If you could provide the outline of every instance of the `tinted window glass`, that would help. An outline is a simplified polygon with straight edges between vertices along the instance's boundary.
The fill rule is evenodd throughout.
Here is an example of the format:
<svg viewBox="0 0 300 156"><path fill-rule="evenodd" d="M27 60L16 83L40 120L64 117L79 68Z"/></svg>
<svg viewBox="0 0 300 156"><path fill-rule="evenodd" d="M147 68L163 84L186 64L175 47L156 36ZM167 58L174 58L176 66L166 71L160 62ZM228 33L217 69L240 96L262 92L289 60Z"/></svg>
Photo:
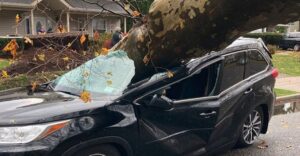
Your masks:
<svg viewBox="0 0 300 156"><path fill-rule="evenodd" d="M255 74L264 70L265 68L266 70L267 65L268 65L261 53L260 53L257 51L251 51L247 52L247 60L246 69L246 73L245 77L247 78Z"/></svg>
<svg viewBox="0 0 300 156"><path fill-rule="evenodd" d="M245 63L246 62L245 57L245 52L238 52L240 53L231 54L225 57L223 69L223 73L220 88L220 92L221 92L231 87L244 79L244 75Z"/></svg>
<svg viewBox="0 0 300 156"><path fill-rule="evenodd" d="M175 84L171 86L167 89L164 92L165 96L173 100L178 100L196 98L215 95L217 88L217 82L219 77L220 69L220 63L215 63L203 69L200 73L193 76L192 77Z"/></svg>

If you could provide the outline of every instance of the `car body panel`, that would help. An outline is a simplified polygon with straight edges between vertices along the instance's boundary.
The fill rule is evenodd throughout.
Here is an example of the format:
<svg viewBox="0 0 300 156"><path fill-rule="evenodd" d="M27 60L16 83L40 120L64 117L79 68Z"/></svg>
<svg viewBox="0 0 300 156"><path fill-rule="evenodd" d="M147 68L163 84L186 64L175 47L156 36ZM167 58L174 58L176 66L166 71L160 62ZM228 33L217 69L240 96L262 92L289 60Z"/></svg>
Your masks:
<svg viewBox="0 0 300 156"><path fill-rule="evenodd" d="M273 108L273 103L275 98L273 89L275 80L271 75L272 65L270 56L265 46L260 40L248 39L244 42L242 38L221 52L212 52L200 58L188 62L174 70L174 76L169 78L166 74L155 79L146 79L137 84L131 86L125 91L123 95L111 97L101 97L97 99L93 99L91 103L84 104L79 97L60 92L53 92L37 91L32 95L28 95L26 89L13 90L0 93L0 106L5 107L5 110L0 111L0 126L16 126L45 123L49 122L65 120L71 120L71 123L64 133L58 131L46 138L41 139L25 145L12 145L8 146L0 145L0 151L6 153L38 153L35 151L41 151L45 155L68 154L72 155L78 149L86 147L86 144L93 145L108 143L112 143L126 149L128 155L148 156L157 155L186 155L190 156L195 155L200 155L218 151L218 149L227 149L233 146L238 136L238 130L243 123L247 113L259 105L266 104L268 108L265 113L270 117L266 120L270 120ZM152 95L170 85L188 78L200 72L204 68L213 63L224 60L224 55L230 54L242 51L247 51L252 49L261 51L268 64L268 69L255 76L248 78L224 91L215 96L173 101L171 108L161 107L152 107L139 102L142 98ZM80 126L80 118L89 117L95 120L94 127L88 130Z"/></svg>

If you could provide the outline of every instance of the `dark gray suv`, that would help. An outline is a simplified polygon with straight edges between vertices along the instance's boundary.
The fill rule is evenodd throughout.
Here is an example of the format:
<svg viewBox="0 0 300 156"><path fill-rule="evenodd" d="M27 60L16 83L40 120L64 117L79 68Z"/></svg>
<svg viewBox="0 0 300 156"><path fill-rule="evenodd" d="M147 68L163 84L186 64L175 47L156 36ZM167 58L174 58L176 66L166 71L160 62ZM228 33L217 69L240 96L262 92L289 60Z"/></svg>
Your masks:
<svg viewBox="0 0 300 156"><path fill-rule="evenodd" d="M261 133L266 133L273 111L273 104L275 100L274 85L278 72L273 66L267 49L261 40L241 38L224 50L219 52L212 52L202 57L187 62L172 70L172 76L166 72L159 73L137 83L131 83L134 73L134 65L124 52L112 52L106 57L99 57L72 71L49 83L38 86L34 92L22 88L5 91L0 93L0 155L44 155L83 156L101 155L114 156L176 156L185 155L190 156L215 154L223 150L227 150L236 145L243 146L250 146ZM79 95L84 89L92 95L91 103L85 104L81 101ZM90 71L89 76L79 74L86 69ZM99 66L93 67L92 63Z"/></svg>

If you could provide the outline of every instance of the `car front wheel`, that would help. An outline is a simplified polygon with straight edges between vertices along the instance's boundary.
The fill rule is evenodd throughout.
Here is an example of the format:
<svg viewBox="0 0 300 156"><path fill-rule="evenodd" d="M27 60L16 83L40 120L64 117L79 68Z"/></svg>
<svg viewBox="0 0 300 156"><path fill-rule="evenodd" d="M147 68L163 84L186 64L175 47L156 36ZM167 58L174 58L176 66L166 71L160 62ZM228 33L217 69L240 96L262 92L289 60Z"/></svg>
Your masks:
<svg viewBox="0 0 300 156"><path fill-rule="evenodd" d="M261 108L259 107L254 110L249 114L244 122L240 131L240 135L237 144L237 146L242 147L246 147L252 145L259 136L260 135L263 124L263 113Z"/></svg>
<svg viewBox="0 0 300 156"><path fill-rule="evenodd" d="M107 144L108 145L100 145L89 147L85 149L79 150L81 151L75 152L77 153L73 155L76 156L121 156L121 155L118 149L111 145Z"/></svg>

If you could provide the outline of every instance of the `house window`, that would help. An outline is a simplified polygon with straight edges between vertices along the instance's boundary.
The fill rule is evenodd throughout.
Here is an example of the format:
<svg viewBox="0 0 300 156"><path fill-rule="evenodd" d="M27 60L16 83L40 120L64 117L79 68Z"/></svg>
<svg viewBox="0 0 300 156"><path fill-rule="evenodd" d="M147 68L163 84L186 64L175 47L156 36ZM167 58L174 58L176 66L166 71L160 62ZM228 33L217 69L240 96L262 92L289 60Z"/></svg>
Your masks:
<svg viewBox="0 0 300 156"><path fill-rule="evenodd" d="M29 34L31 33L31 31L30 28L31 30L30 20L28 17L26 20L26 33Z"/></svg>
<svg viewBox="0 0 300 156"><path fill-rule="evenodd" d="M92 24L93 28L93 32L99 31L97 32L102 33L106 32L106 20L102 19L96 19L98 18L94 19L93 20Z"/></svg>

